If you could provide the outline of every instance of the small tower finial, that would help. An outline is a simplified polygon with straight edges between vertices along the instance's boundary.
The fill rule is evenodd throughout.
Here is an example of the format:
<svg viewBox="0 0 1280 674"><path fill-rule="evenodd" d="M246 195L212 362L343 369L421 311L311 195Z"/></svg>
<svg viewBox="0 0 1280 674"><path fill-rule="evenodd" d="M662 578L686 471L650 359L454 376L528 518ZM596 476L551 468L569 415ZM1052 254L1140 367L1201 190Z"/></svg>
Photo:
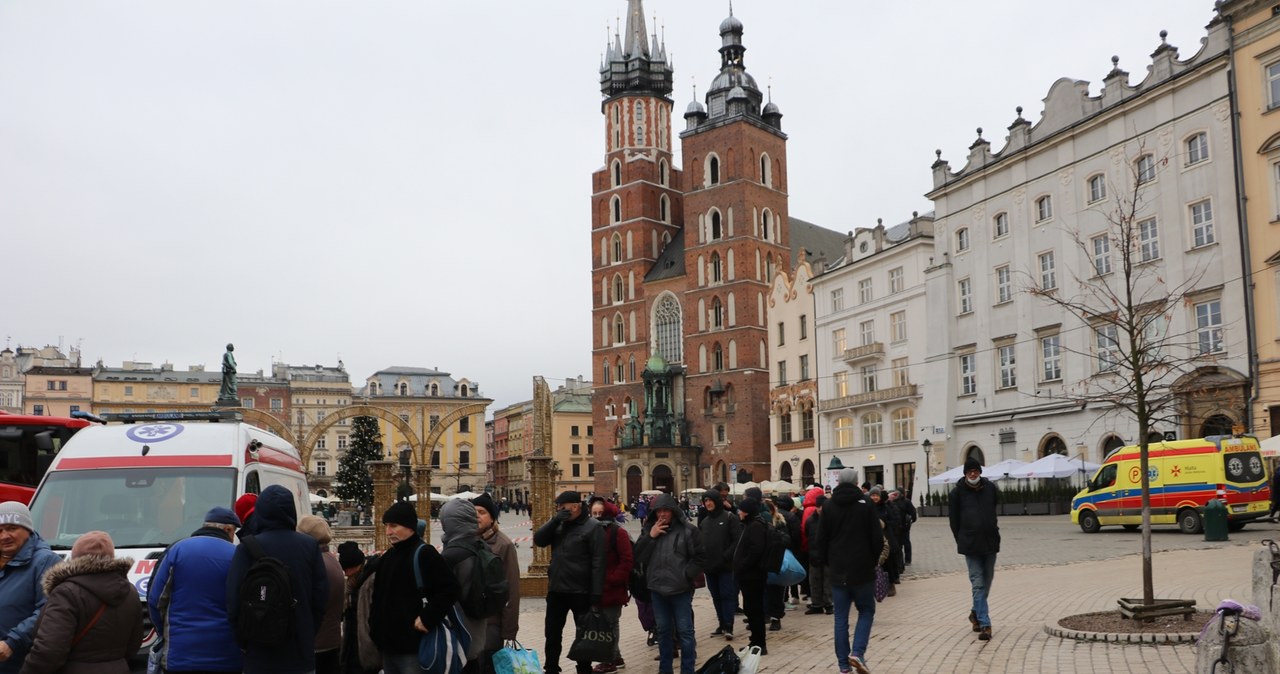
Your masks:
<svg viewBox="0 0 1280 674"><path fill-rule="evenodd" d="M733 5L732 0L729 0L729 15L733 17Z"/></svg>
<svg viewBox="0 0 1280 674"><path fill-rule="evenodd" d="M771 94L772 90L772 76L769 76L768 81L767 90L768 102L772 102Z"/></svg>
<svg viewBox="0 0 1280 674"><path fill-rule="evenodd" d="M1158 33L1161 39L1163 45L1167 43L1166 37L1167 39L1168 31L1166 30L1162 30Z"/></svg>
<svg viewBox="0 0 1280 674"><path fill-rule="evenodd" d="M1023 107L1021 106L1017 106L1016 109L1016 114L1017 114L1019 118L1021 118L1023 111Z"/></svg>
<svg viewBox="0 0 1280 674"><path fill-rule="evenodd" d="M982 127L978 127L976 130L977 132L978 138L981 139L982 137L983 131Z"/></svg>
<svg viewBox="0 0 1280 674"><path fill-rule="evenodd" d="M936 149L935 152L936 157L939 161L941 159L941 155L942 151L940 149Z"/></svg>

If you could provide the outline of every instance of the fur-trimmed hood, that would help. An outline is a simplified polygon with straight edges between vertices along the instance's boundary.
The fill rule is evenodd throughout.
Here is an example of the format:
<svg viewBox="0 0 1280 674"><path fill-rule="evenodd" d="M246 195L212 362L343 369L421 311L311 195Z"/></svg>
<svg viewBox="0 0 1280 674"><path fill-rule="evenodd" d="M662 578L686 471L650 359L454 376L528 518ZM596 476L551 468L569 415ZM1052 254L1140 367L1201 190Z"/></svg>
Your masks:
<svg viewBox="0 0 1280 674"><path fill-rule="evenodd" d="M132 558L111 558L95 555L85 555L80 557L63 561L50 568L43 578L42 582L45 595L50 595L57 586L65 582L71 582L96 596L105 603L111 605L119 605L123 600L126 592L136 592L127 579L127 573L134 563Z"/></svg>

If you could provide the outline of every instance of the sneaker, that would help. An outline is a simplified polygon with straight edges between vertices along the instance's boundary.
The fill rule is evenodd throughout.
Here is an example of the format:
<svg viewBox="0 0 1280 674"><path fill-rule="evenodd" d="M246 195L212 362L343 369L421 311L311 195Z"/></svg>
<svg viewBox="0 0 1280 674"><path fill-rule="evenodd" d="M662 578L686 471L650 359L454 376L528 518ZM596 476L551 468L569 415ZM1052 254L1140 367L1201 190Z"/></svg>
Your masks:
<svg viewBox="0 0 1280 674"><path fill-rule="evenodd" d="M809 606L804 612L805 615L809 615L820 614L824 613L824 609L821 607L813 606Z"/></svg>
<svg viewBox="0 0 1280 674"><path fill-rule="evenodd" d="M723 627L716 627L718 628L709 635L713 637L719 636L723 636L725 632Z"/></svg>
<svg viewBox="0 0 1280 674"><path fill-rule="evenodd" d="M647 637L646 641L646 645L650 647L656 645L656 635L654 631L650 630Z"/></svg>
<svg viewBox="0 0 1280 674"><path fill-rule="evenodd" d="M870 674L870 670L867 666L862 657L851 655L848 659L851 666L857 674Z"/></svg>
<svg viewBox="0 0 1280 674"><path fill-rule="evenodd" d="M734 635L732 629L727 629L723 631L723 635L727 641L733 641Z"/></svg>
<svg viewBox="0 0 1280 674"><path fill-rule="evenodd" d="M976 611L971 610L968 616L968 619L971 624L972 630L974 632L978 632L981 630L981 626L978 620L976 615Z"/></svg>
<svg viewBox="0 0 1280 674"><path fill-rule="evenodd" d="M982 626L978 636L979 640L983 641L987 641L991 640L992 636L992 628L989 626Z"/></svg>
<svg viewBox="0 0 1280 674"><path fill-rule="evenodd" d="M616 671L615 665L608 663L601 663L592 668L593 674L611 674Z"/></svg>
<svg viewBox="0 0 1280 674"><path fill-rule="evenodd" d="M624 659L620 659L612 664L616 670L620 670L624 669L626 665Z"/></svg>
<svg viewBox="0 0 1280 674"><path fill-rule="evenodd" d="M769 631L781 631L781 624L780 619L772 619L769 627Z"/></svg>
<svg viewBox="0 0 1280 674"><path fill-rule="evenodd" d="M796 610L799 604L793 601L787 601L784 606L785 610L790 611Z"/></svg>

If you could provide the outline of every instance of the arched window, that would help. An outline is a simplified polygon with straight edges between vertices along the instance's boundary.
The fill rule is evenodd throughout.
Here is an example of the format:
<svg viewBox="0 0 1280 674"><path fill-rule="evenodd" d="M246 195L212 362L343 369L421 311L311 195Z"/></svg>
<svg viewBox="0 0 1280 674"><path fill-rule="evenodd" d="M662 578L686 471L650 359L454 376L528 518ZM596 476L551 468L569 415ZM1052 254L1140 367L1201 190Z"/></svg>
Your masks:
<svg viewBox="0 0 1280 674"><path fill-rule="evenodd" d="M624 383L626 380L623 360L620 357L616 359L615 366L615 378L618 383Z"/></svg>
<svg viewBox="0 0 1280 674"><path fill-rule="evenodd" d="M835 439L836 447L852 447L854 444L853 427L853 421L850 417L842 416L834 420Z"/></svg>
<svg viewBox="0 0 1280 674"><path fill-rule="evenodd" d="M720 371L724 369L724 360L722 348L720 344L716 343L713 348L712 357L712 369L716 371Z"/></svg>
<svg viewBox="0 0 1280 674"><path fill-rule="evenodd" d="M622 314L618 313L615 317L614 324L614 344L621 344L625 342L625 323Z"/></svg>
<svg viewBox="0 0 1280 674"><path fill-rule="evenodd" d="M615 194L611 201L611 222L616 223L620 222L622 218L621 203L621 198Z"/></svg>
<svg viewBox="0 0 1280 674"><path fill-rule="evenodd" d="M766 240L773 240L771 229L771 212L766 208L762 213L762 222L761 237Z"/></svg>
<svg viewBox="0 0 1280 674"><path fill-rule="evenodd" d="M607 358L603 361L602 368L602 384L611 384L611 364Z"/></svg>
<svg viewBox="0 0 1280 674"><path fill-rule="evenodd" d="M621 162L617 160L614 160L611 166L611 173L612 187L616 187L620 186L622 181L621 172Z"/></svg>
<svg viewBox="0 0 1280 674"><path fill-rule="evenodd" d="M611 242L612 252L612 263L617 263L621 262L623 258L622 255L623 250L622 247L622 239L619 234L615 233L612 238Z"/></svg>
<svg viewBox="0 0 1280 674"><path fill-rule="evenodd" d="M719 328L723 327L723 307L719 298L713 298L711 310L712 315L712 319L711 323L713 328Z"/></svg>
<svg viewBox="0 0 1280 674"><path fill-rule="evenodd" d="M398 383L399 396L408 396L408 384L404 382Z"/></svg>
<svg viewBox="0 0 1280 674"><path fill-rule="evenodd" d="M880 444L883 442L882 421L882 417L880 413L876 412L872 412L863 416L861 420L862 428L862 441L863 446Z"/></svg>
<svg viewBox="0 0 1280 674"><path fill-rule="evenodd" d="M615 274L613 283L612 300L613 303L621 303L624 299L624 286L622 276L619 274Z"/></svg>
<svg viewBox="0 0 1280 674"><path fill-rule="evenodd" d="M713 252L710 259L710 276L713 283L719 283L722 279L722 274L721 259L718 252Z"/></svg>
<svg viewBox="0 0 1280 674"><path fill-rule="evenodd" d="M1041 456L1048 456L1052 454L1058 454L1065 455L1069 452L1066 443L1059 437L1055 435L1050 437L1045 441L1041 452Z"/></svg>
<svg viewBox="0 0 1280 674"><path fill-rule="evenodd" d="M771 187L772 186L771 163L767 154L768 153L762 153L760 157L760 178L761 184Z"/></svg>
<svg viewBox="0 0 1280 674"><path fill-rule="evenodd" d="M710 215L711 224L710 237L713 240L717 240L723 237L722 219L718 210L713 210Z"/></svg>
<svg viewBox="0 0 1280 674"><path fill-rule="evenodd" d="M435 397L439 397L439 384L435 382L431 382L429 389L429 395Z"/></svg>
<svg viewBox="0 0 1280 674"><path fill-rule="evenodd" d="M634 355L631 355L629 361L628 379L631 381L637 381L636 366L636 361Z"/></svg>
<svg viewBox="0 0 1280 674"><path fill-rule="evenodd" d="M669 186L669 168L666 160L662 159L659 163L659 181L662 186Z"/></svg>
<svg viewBox="0 0 1280 674"><path fill-rule="evenodd" d="M682 312L679 304L671 293L664 293L659 299L654 309L654 333L656 341L653 351L669 363L678 363L683 361L682 342Z"/></svg>
<svg viewBox="0 0 1280 674"><path fill-rule="evenodd" d="M713 154L708 156L707 163L707 179L706 183L708 186L720 184L720 161L716 155Z"/></svg>
<svg viewBox="0 0 1280 674"><path fill-rule="evenodd" d="M611 116L612 144L612 148L615 149L621 146L621 131L620 108L620 104L616 104L611 107Z"/></svg>
<svg viewBox="0 0 1280 674"><path fill-rule="evenodd" d="M460 397L468 397L470 390L468 384L461 384L460 389Z"/></svg>
<svg viewBox="0 0 1280 674"><path fill-rule="evenodd" d="M642 101L636 101L634 109L635 137L635 145L645 145L645 139L644 122L645 114L644 107Z"/></svg>
<svg viewBox="0 0 1280 674"><path fill-rule="evenodd" d="M660 198L659 204L660 210L660 220L665 223L670 223L670 209L668 196L664 194Z"/></svg>

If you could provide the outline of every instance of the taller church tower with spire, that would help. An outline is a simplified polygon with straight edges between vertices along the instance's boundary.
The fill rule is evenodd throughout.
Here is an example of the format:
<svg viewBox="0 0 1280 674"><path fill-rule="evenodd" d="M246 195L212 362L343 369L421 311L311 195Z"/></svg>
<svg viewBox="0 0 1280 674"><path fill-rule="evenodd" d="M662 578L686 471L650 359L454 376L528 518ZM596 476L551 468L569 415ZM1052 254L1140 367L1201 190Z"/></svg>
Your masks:
<svg viewBox="0 0 1280 674"><path fill-rule="evenodd" d="M769 408L770 376L766 298L775 271L788 269L791 261L786 189L786 140L777 106L767 101L744 65L743 23L731 14L719 27L721 68L702 102L690 103L681 135L681 170L672 165L672 69L663 43L647 34L641 0L629 0L625 34L613 36L600 70L606 149L604 166L593 174L592 219L593 374L593 417L596 493L618 492L625 500L652 489L675 493L741 477L769 479Z"/></svg>

